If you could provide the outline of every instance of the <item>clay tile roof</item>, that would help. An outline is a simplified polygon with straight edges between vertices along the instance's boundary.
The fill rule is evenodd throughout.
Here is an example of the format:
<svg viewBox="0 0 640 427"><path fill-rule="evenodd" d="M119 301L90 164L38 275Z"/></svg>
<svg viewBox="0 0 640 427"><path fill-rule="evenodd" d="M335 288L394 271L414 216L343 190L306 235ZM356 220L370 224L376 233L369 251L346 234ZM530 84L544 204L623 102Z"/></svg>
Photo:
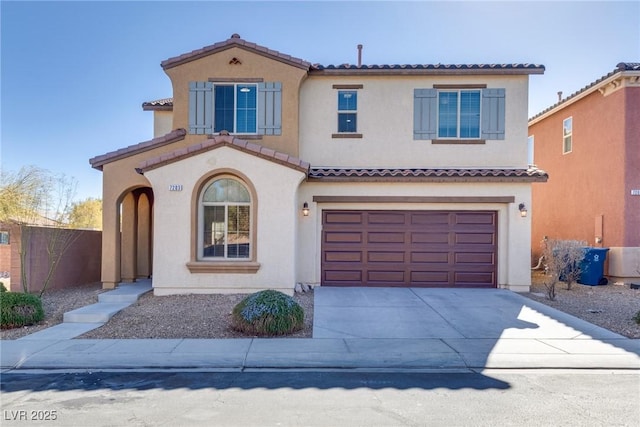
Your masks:
<svg viewBox="0 0 640 427"><path fill-rule="evenodd" d="M144 111L163 111L161 110L171 111L173 108L173 98L164 98L158 100L143 102L142 107Z"/></svg>
<svg viewBox="0 0 640 427"><path fill-rule="evenodd" d="M92 167L99 170L103 170L103 165L135 154L140 153L178 141L183 139L187 133L185 129L177 129L160 137L159 137L104 154L91 158L89 161Z"/></svg>
<svg viewBox="0 0 640 427"><path fill-rule="evenodd" d="M308 69L312 66L310 63L301 59L293 57L265 47L244 40L237 34L233 34L229 39L171 58L161 62L162 69L167 69L222 51L235 47L239 47L263 55L299 68Z"/></svg>
<svg viewBox="0 0 640 427"><path fill-rule="evenodd" d="M397 64L375 65L354 65L350 64L334 65L326 65L314 64L310 74L392 74L485 74L543 74L545 69L544 65L539 64L517 63L510 64Z"/></svg>
<svg viewBox="0 0 640 427"><path fill-rule="evenodd" d="M270 149L248 141L236 138L230 135L218 135L199 143L153 158L141 162L136 170L140 173L155 169L170 163L214 149L221 147L230 147L249 154L298 170L306 174L309 169L310 164L296 157Z"/></svg>
<svg viewBox="0 0 640 427"><path fill-rule="evenodd" d="M591 89L613 76L619 73L631 71L634 72L640 71L640 63L630 62L619 62L612 71L601 77L577 91L568 96L556 103L540 112L529 119L531 121L545 114L559 106L568 102Z"/></svg>
<svg viewBox="0 0 640 427"><path fill-rule="evenodd" d="M433 182L454 181L515 181L546 182L549 175L544 171L536 168L524 169L493 169L471 168L462 169L412 168L310 168L308 175L309 180L354 181L429 181Z"/></svg>

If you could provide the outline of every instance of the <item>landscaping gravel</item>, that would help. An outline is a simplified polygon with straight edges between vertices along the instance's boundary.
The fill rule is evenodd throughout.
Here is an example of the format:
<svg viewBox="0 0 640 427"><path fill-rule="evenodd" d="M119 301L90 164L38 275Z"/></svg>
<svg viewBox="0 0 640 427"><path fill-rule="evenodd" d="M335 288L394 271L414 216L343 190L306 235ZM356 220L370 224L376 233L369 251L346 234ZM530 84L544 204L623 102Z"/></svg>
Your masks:
<svg viewBox="0 0 640 427"><path fill-rule="evenodd" d="M226 295L192 295L154 296L151 292L142 296L137 302L118 313L104 326L84 334L81 338L238 338L246 336L230 328L230 311L245 295L234 294ZM640 326L631 319L640 309L640 290L634 290L625 285L590 286L575 284L572 290L567 290L564 283L557 284L557 301L550 301L545 296L544 275L534 271L531 292L522 295L560 310L630 338L640 338ZM61 322L63 313L87 305L97 302L97 295L103 291L97 283L76 288L48 291L43 298L45 321L38 325L16 329L0 331L0 339L16 339ZM313 292L297 293L293 296L305 311L305 329L286 337L307 338L312 336L313 306Z"/></svg>

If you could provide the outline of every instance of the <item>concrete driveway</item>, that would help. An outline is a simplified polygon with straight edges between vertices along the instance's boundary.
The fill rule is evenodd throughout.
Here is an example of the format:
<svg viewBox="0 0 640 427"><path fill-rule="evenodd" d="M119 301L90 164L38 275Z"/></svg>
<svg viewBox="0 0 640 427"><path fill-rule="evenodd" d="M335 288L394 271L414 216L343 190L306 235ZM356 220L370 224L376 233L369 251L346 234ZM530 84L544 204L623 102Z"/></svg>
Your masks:
<svg viewBox="0 0 640 427"><path fill-rule="evenodd" d="M572 339L581 338L614 339L622 336L507 290L495 289L357 288L317 287L315 293L313 338L425 338L448 339Z"/></svg>

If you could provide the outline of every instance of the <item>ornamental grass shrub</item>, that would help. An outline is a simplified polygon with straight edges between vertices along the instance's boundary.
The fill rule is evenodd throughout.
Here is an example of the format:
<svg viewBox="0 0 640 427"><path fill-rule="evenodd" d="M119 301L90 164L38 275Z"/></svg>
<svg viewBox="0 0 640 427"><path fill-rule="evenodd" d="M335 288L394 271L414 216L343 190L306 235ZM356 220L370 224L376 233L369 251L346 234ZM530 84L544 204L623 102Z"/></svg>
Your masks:
<svg viewBox="0 0 640 427"><path fill-rule="evenodd" d="M0 292L0 327L3 329L8 329L20 327L37 323L44 319L44 313L41 300L38 296L32 294L15 292L6 292Z"/></svg>
<svg viewBox="0 0 640 427"><path fill-rule="evenodd" d="M273 290L266 290L249 295L235 306L232 312L232 326L235 330L252 335L269 336L285 335L300 330L304 327L304 312L301 306L291 297L281 292Z"/></svg>

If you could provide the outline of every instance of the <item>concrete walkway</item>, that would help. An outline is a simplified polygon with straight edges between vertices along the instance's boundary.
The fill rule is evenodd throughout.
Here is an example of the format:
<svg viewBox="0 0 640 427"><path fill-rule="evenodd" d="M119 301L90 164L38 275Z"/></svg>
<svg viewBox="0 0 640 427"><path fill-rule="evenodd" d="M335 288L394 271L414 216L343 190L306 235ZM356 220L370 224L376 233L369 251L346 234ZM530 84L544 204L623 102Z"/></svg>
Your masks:
<svg viewBox="0 0 640 427"><path fill-rule="evenodd" d="M182 369L235 370L270 369L362 369L476 370L488 368L509 369L625 369L640 370L640 340L632 340L506 290L353 288L315 288L313 339L272 338L220 339L76 340L37 333L18 340L1 342L1 367L5 370L28 369L98 370L115 369Z"/></svg>

